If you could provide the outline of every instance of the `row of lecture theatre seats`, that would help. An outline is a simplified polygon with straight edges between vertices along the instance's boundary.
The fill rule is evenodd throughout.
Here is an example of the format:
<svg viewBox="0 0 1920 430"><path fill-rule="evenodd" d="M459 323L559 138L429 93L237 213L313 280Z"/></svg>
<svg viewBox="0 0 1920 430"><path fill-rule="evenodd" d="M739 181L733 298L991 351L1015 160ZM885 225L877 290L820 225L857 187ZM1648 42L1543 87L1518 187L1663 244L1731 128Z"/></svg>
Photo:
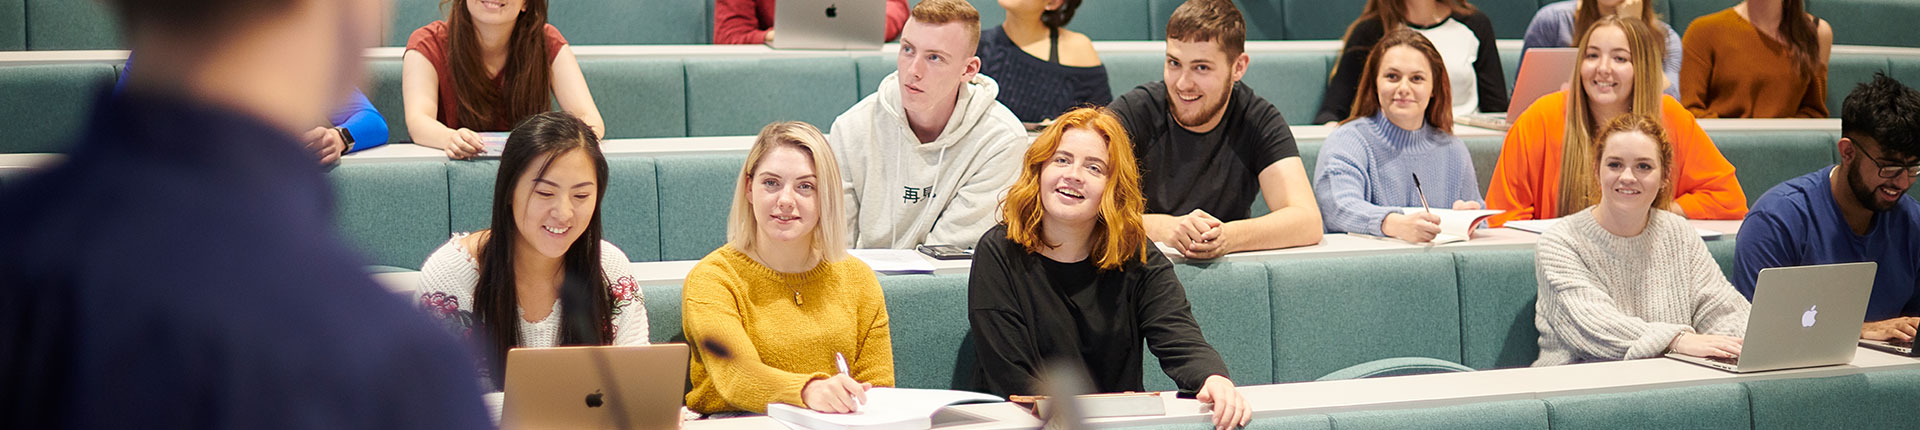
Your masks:
<svg viewBox="0 0 1920 430"><path fill-rule="evenodd" d="M884 77L896 69L893 56L878 53L857 56L835 55L753 58L722 56L634 56L585 58L580 63L612 138L751 135L774 120L802 120L826 129L836 116L875 90ZM73 63L0 67L0 94L7 94L7 103L0 103L0 129L8 130L8 139L0 140L0 153L59 153L79 126L98 93L117 77L119 64ZM1324 83L1336 58L1332 51L1279 51L1288 47L1260 48L1271 52L1252 51L1252 64L1243 81L1280 109L1285 118L1298 122L1312 118L1324 93ZM1836 53L1830 61L1827 107L1836 118L1843 98L1855 85L1882 71L1911 85L1920 85L1920 54L1903 53ZM398 59L374 60L368 67L370 78L364 89L385 117L396 142L408 139L403 113ZM1112 93L1117 96L1144 82L1161 80L1164 56L1159 52L1104 53ZM1509 50L1501 53L1510 88L1521 53Z"/></svg>
<svg viewBox="0 0 1920 430"><path fill-rule="evenodd" d="M551 0L548 20L560 28L574 44L703 44L712 42L713 0ZM114 20L99 0L0 0L0 50L121 49ZM1249 40L1338 40L1363 8L1366 0L1234 0L1247 20ZM1836 44L1920 46L1920 34L1904 30L1911 23L1901 21L1920 15L1920 4L1909 0L1823 0L1806 2L1809 11L1834 23ZM1165 21L1183 0L1085 0L1068 27L1098 40L1163 40ZM1520 39L1537 8L1558 0L1472 0L1493 22L1498 39ZM445 15L437 0L395 0L388 45L403 46L411 31ZM1695 18L1732 6L1740 0L1654 0L1656 12L1681 31ZM981 11L983 23L990 27L1003 21L1004 13L995 0L968 0Z"/></svg>

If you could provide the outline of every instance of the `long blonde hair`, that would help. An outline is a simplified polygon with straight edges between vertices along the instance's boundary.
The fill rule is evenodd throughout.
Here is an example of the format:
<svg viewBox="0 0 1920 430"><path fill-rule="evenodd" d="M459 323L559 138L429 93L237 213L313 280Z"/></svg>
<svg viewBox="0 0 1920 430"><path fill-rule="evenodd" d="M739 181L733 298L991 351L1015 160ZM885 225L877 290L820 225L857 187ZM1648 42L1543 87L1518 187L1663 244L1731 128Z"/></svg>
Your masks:
<svg viewBox="0 0 1920 430"><path fill-rule="evenodd" d="M1589 106L1590 100L1582 84L1582 67L1575 66L1569 80L1571 84L1568 91L1560 179L1560 194L1556 214L1563 216L1579 211L1597 203L1599 186L1592 164L1596 151L1592 138L1594 132L1613 118L1594 118ZM1613 16L1603 18L1585 32L1579 40L1577 52L1584 53L1598 29L1613 27L1621 29L1628 41L1634 73L1628 113L1661 118L1664 48L1644 21Z"/></svg>
<svg viewBox="0 0 1920 430"><path fill-rule="evenodd" d="M837 261L846 257L847 242L841 177L837 161L825 137L813 125L796 121L770 123L760 131L736 180L733 202L728 219L727 239L729 245L742 252L756 252L758 220L754 215L750 196L753 173L766 156L779 147L792 147L808 155L814 163L818 218L812 234L811 248L822 261Z"/></svg>

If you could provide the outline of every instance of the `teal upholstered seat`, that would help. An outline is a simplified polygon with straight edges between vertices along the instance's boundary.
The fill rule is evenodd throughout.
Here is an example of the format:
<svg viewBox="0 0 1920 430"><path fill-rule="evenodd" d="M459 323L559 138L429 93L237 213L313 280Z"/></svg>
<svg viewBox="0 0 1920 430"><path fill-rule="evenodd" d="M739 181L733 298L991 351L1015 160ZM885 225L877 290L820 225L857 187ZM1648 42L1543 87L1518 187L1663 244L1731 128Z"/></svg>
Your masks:
<svg viewBox="0 0 1920 430"><path fill-rule="evenodd" d="M648 59L629 58L625 59L598 59L582 60L580 64L598 109L607 128L605 137L610 139L621 138L676 137L687 136L687 108L686 77L682 60L678 58ZM709 115L725 115L710 112Z"/></svg>
<svg viewBox="0 0 1920 430"><path fill-rule="evenodd" d="M449 238L448 174L443 162L408 162L404 163L344 164L329 173L338 198L335 205L339 215L337 221L344 237L367 257L369 264L387 265L417 270L431 253Z"/></svg>
<svg viewBox="0 0 1920 430"><path fill-rule="evenodd" d="M897 386L911 388L966 388L975 358L967 340L969 329L967 302L968 281L966 275L907 275L903 276L883 276L881 280L889 314L894 356L895 379Z"/></svg>
<svg viewBox="0 0 1920 430"><path fill-rule="evenodd" d="M659 189L661 260L697 260L724 244L726 240L726 224L739 171L745 159L745 154L673 156L655 158Z"/></svg>
<svg viewBox="0 0 1920 430"><path fill-rule="evenodd" d="M1214 263L1210 264L1183 264L1176 266L1176 273L1186 291L1190 305L1204 337L1228 364L1228 377L1238 385L1250 385L1274 382L1273 374L1272 321L1268 316L1271 312L1267 289L1268 273L1263 265L1255 263ZM1144 350L1143 371L1145 386L1148 390L1173 390L1178 388L1167 376L1150 349Z"/></svg>
<svg viewBox="0 0 1920 430"><path fill-rule="evenodd" d="M1395 429L1411 428L1432 429L1544 429L1548 427L1548 407L1540 400L1515 400L1499 402L1477 403L1445 407L1418 409L1346 412L1330 414L1331 422L1334 430Z"/></svg>
<svg viewBox="0 0 1920 430"><path fill-rule="evenodd" d="M740 59L736 58L696 61L686 63L688 114L688 134L694 136L751 135L772 121L793 120L808 122L824 130L829 128L834 118L844 112L858 100L857 81L853 60L847 57L807 57L799 58Z"/></svg>
<svg viewBox="0 0 1920 430"><path fill-rule="evenodd" d="M96 99L111 86L116 77L113 66L105 64L59 64L6 67L0 67L0 94L5 94L9 103L0 103L0 129L7 130L7 137L0 140L0 153L64 152L77 138L80 129Z"/></svg>
<svg viewBox="0 0 1920 430"><path fill-rule="evenodd" d="M28 49L41 50L124 49L120 36L116 18L102 1L48 0L25 0L25 33Z"/></svg>
<svg viewBox="0 0 1920 430"><path fill-rule="evenodd" d="M1384 358L1421 356L1460 362L1461 347L1459 301L1453 256L1443 253L1413 253L1334 258L1267 261L1272 298L1274 340L1275 382L1310 381L1346 366Z"/></svg>
<svg viewBox="0 0 1920 430"><path fill-rule="evenodd" d="M27 49L26 14L25 0L0 0L0 51L14 51Z"/></svg>
<svg viewBox="0 0 1920 430"><path fill-rule="evenodd" d="M1461 326L1462 364L1478 369L1521 367L1530 365L1538 356L1538 334L1535 324L1535 302L1537 291L1533 250L1528 250L1452 252L1458 274Z"/></svg>
<svg viewBox="0 0 1920 430"><path fill-rule="evenodd" d="M1546 398L1551 428L1568 430L1589 429L1646 428L1691 429L1753 429L1746 388L1739 384L1715 384L1701 386L1618 393Z"/></svg>

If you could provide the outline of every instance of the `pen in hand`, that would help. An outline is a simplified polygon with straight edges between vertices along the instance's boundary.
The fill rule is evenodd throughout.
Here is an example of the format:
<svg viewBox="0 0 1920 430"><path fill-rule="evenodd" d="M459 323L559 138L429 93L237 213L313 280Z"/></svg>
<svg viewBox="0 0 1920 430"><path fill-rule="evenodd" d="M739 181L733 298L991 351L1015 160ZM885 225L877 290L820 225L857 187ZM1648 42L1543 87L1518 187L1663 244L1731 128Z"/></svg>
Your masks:
<svg viewBox="0 0 1920 430"><path fill-rule="evenodd" d="M847 375L851 378L847 363L843 354L836 352L835 357L837 368L840 374ZM857 412L863 406L857 395L853 398L854 406L854 411Z"/></svg>
<svg viewBox="0 0 1920 430"><path fill-rule="evenodd" d="M1416 191L1421 201L1422 206L1424 211L1431 213L1431 209L1425 196L1416 172L1412 176Z"/></svg>

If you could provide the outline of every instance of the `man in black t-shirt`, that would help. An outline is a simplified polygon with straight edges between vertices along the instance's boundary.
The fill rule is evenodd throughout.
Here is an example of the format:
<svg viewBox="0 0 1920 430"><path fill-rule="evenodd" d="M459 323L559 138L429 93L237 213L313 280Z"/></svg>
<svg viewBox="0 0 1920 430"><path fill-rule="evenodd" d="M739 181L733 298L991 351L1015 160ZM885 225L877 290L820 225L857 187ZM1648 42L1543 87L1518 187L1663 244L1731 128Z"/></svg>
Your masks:
<svg viewBox="0 0 1920 430"><path fill-rule="evenodd" d="M1245 28L1240 14L1230 0L1190 0L1175 10L1167 25L1167 58L1163 81L1145 83L1116 99L1110 106L1120 117L1133 141L1140 164L1147 209L1144 221L1150 238L1178 249L1188 258L1208 259L1239 251L1272 249L1317 244L1322 236L1321 216L1290 129L1276 108L1239 81L1248 68L1249 58L1244 52ZM1271 213L1251 218L1251 207L1256 195L1264 196Z"/></svg>

